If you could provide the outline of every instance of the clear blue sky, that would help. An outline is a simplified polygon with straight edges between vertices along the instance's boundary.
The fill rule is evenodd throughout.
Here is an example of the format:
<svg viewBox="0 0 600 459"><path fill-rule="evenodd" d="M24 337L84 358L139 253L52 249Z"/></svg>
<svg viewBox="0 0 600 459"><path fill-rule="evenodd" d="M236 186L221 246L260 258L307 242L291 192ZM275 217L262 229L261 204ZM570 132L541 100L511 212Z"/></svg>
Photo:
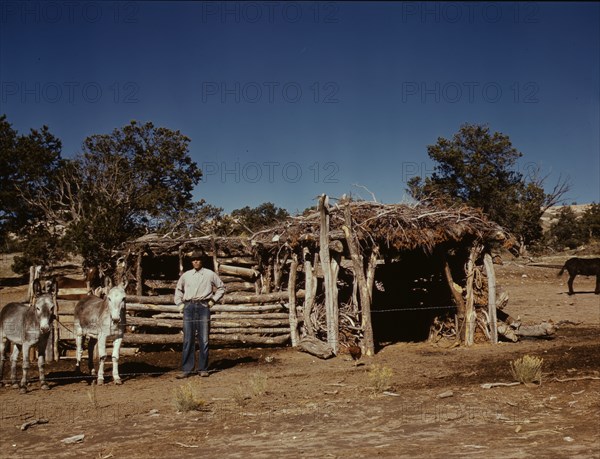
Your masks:
<svg viewBox="0 0 600 459"><path fill-rule="evenodd" d="M492 130L507 134L524 156L519 166L524 172L539 165L550 188L561 175L570 177L573 187L566 200L581 203L600 201L600 7L598 3L425 3L261 2L239 3L207 2L24 2L0 1L0 110L20 133L45 124L63 141L63 156L76 155L86 135L109 132L134 120L179 130L191 138L190 153L205 174L194 195L228 211L269 201L292 212L314 205L314 197L323 192L335 197L349 192L370 200L366 187L382 202L398 202L404 198L407 179L433 171L425 149L440 137L451 137L463 123L488 123Z"/></svg>

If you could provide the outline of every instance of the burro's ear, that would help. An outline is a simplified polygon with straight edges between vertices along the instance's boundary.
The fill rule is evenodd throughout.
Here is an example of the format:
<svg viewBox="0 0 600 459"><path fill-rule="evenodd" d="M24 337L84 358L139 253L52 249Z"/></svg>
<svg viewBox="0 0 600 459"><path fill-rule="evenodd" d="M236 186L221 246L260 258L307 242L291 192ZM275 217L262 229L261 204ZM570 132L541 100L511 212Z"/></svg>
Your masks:
<svg viewBox="0 0 600 459"><path fill-rule="evenodd" d="M39 296L42 292L42 287L40 282L39 279L35 279L33 282L33 291L34 295Z"/></svg>
<svg viewBox="0 0 600 459"><path fill-rule="evenodd" d="M53 276L51 280L47 281L46 282L46 292L53 295L57 295L58 291L58 287L56 277Z"/></svg>
<svg viewBox="0 0 600 459"><path fill-rule="evenodd" d="M122 280L122 281L120 285L123 289L123 290L127 290L126 289L128 285L128 281L129 280L126 279Z"/></svg>
<svg viewBox="0 0 600 459"><path fill-rule="evenodd" d="M106 276L104 279L104 285L107 290L107 291L111 289L113 285L112 278L111 280L110 276Z"/></svg>

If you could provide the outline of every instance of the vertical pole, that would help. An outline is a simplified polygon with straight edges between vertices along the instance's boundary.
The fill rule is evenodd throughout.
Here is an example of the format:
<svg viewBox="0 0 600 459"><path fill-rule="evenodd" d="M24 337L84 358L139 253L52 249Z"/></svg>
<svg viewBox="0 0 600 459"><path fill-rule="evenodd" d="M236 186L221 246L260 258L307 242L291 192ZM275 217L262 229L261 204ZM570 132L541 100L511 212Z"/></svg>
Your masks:
<svg viewBox="0 0 600 459"><path fill-rule="evenodd" d="M219 274L219 271L220 265L218 260L217 251L216 239L214 235L212 235L211 242L212 247L213 255L212 255L214 272L218 274Z"/></svg>
<svg viewBox="0 0 600 459"><path fill-rule="evenodd" d="M316 293L317 279L314 274L313 265L311 259L311 254L308 248L303 248L305 283L306 290L305 294L303 311L304 325L307 335L314 337L315 333L312 326L311 317L312 310ZM317 255L316 254L314 264L316 267L317 261Z"/></svg>
<svg viewBox="0 0 600 459"><path fill-rule="evenodd" d="M139 249L136 266L136 279L137 283L136 288L136 296L143 296L143 273L142 262L144 250L141 246Z"/></svg>
<svg viewBox="0 0 600 459"><path fill-rule="evenodd" d="M484 256L484 265L486 270L488 285L488 311L490 331L490 336L492 344L497 344L498 342L497 320L496 301L496 281L492 258L490 254L486 253Z"/></svg>
<svg viewBox="0 0 600 459"><path fill-rule="evenodd" d="M299 341L298 324L298 319L296 309L296 286L297 270L299 262L297 254L292 254L292 259L288 283L289 311L290 334L292 347L296 347Z"/></svg>
<svg viewBox="0 0 600 459"><path fill-rule="evenodd" d="M474 307L474 288L475 266L476 259L482 247L475 242L470 251L467 263L466 294L465 317L465 345L470 346L474 344L474 335L476 324L476 313Z"/></svg>
<svg viewBox="0 0 600 459"><path fill-rule="evenodd" d="M334 291L338 287L333 281L333 268L329 251L329 224L328 197L324 194L320 197L318 206L320 214L320 255L322 268L324 276L326 316L327 326L327 341L336 356L339 350L338 329L337 304L334 304L335 296Z"/></svg>
<svg viewBox="0 0 600 459"><path fill-rule="evenodd" d="M373 356L375 351L371 315L371 311L372 291L369 291L369 283L365 274L363 266L363 258L360 252L360 247L352 231L352 218L350 208L350 203L347 203L344 212L344 217L345 221L342 227L346 239L353 264L354 271L357 281L359 290L362 321L364 354L368 356Z"/></svg>
<svg viewBox="0 0 600 459"><path fill-rule="evenodd" d="M443 253L444 274L453 298L457 308L456 319L456 339L460 342L465 343L465 326L466 306L463 298L461 292L457 291L457 288L461 288L454 282L446 256Z"/></svg>

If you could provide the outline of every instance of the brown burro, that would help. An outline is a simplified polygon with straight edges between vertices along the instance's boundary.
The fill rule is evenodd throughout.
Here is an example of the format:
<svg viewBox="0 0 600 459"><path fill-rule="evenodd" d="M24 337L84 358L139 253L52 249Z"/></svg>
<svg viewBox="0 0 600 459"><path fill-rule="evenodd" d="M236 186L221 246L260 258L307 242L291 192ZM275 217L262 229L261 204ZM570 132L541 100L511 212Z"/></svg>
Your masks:
<svg viewBox="0 0 600 459"><path fill-rule="evenodd" d="M574 295L573 282L577 275L596 276L596 285L594 293L596 294L600 294L600 258L579 258L575 257L567 260L557 276L561 276L566 269L569 273L568 286L569 290L568 295Z"/></svg>

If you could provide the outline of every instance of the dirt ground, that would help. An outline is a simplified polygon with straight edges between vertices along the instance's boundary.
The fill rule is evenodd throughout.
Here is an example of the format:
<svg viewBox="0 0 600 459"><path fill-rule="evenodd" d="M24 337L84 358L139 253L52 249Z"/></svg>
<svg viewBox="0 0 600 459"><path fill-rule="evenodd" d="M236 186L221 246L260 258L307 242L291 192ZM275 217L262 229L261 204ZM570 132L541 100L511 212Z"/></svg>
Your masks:
<svg viewBox="0 0 600 459"><path fill-rule="evenodd" d="M529 267L513 261L496 267L499 284L511 295L506 311L528 324L551 318L559 327L554 339L534 339L496 345L478 344L470 348L403 342L384 346L373 358L362 358L357 365L344 355L324 361L288 348L218 349L211 350L211 377L176 380L180 351L145 352L123 357L120 367L124 385L90 385L90 380L76 376L72 359L47 365L51 391L41 391L35 379L27 395L10 388L0 388L0 456L4 458L52 457L131 458L156 457L388 457L401 458L461 457L512 458L539 457L600 458L600 297L593 294L595 278L576 278L575 283L576 296L567 296L566 277L556 279L557 269ZM508 362L527 354L544 358L542 384L481 388L483 383L512 381ZM175 407L176 390L190 389L203 404L200 409L181 413ZM8 287L0 290L0 305L23 295L22 289ZM63 439L82 434L83 440L73 444L64 444ZM21 430L24 423L38 419L49 421ZM386 382L386 371L391 387L375 390L372 386Z"/></svg>

